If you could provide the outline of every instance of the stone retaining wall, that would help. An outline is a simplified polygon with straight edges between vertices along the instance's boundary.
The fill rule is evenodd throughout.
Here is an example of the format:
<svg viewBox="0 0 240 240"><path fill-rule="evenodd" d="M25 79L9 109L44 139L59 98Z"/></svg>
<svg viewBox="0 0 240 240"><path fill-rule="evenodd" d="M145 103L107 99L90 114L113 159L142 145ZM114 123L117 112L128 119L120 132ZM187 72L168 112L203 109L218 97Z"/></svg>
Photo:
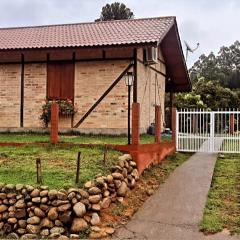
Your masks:
<svg viewBox="0 0 240 240"><path fill-rule="evenodd" d="M86 182L83 189L74 188L57 190L49 190L47 186L43 186L36 188L29 185L16 184L18 185L0 183L0 227L1 235L10 238L19 238L23 239L38 238L59 238L63 239L72 238L79 238L79 234L90 232L90 238L96 238L105 237L109 234L113 233L115 229L109 228L99 228L98 226L101 222L101 210L109 207L112 202L118 201L122 201L130 189L134 188L135 184L139 177L136 167L136 163L132 160L130 155L126 154L119 158L119 163L112 168L112 174L105 176L98 176L92 181Z"/></svg>

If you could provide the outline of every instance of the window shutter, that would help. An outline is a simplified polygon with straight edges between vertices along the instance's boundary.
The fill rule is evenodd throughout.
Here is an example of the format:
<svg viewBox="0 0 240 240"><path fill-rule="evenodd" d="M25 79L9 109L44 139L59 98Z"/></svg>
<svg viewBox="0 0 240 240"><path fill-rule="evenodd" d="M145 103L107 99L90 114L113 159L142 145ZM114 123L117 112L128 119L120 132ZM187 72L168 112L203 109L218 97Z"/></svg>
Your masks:
<svg viewBox="0 0 240 240"><path fill-rule="evenodd" d="M61 84L60 95L62 99L73 99L74 97L74 64L72 63L64 63L66 64L62 64L61 73Z"/></svg>
<svg viewBox="0 0 240 240"><path fill-rule="evenodd" d="M60 88L61 76L59 64L51 63L47 65L47 88L48 98L53 99L58 99L60 95Z"/></svg>
<svg viewBox="0 0 240 240"><path fill-rule="evenodd" d="M74 63L69 63L64 62L60 63L49 63L47 67L47 95L48 99L69 99L73 100L74 98Z"/></svg>

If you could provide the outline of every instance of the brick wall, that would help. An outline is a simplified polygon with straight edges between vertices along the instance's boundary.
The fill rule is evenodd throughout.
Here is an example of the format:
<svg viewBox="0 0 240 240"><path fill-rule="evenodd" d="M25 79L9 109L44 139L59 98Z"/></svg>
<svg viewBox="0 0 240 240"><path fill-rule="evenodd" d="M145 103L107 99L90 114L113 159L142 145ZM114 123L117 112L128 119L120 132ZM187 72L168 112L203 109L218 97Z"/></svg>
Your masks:
<svg viewBox="0 0 240 240"><path fill-rule="evenodd" d="M122 72L128 65L129 61L103 61L99 62L80 62L76 63L75 72L75 102L78 106L78 112L73 119L75 124L87 111L99 98L104 92ZM127 129L127 88L125 85L124 79L122 79L103 101L99 104L92 114L82 123L79 128L86 129L88 128L93 129L111 128L116 129Z"/></svg>
<svg viewBox="0 0 240 240"><path fill-rule="evenodd" d="M99 98L104 92L122 72L126 68L130 62L129 60L109 61L100 61L76 62L75 67L75 102L78 106L78 112L74 117L74 124L78 122L80 119ZM91 132L98 133L102 132L109 133L127 133L127 89L123 78L80 126L79 130L87 133ZM20 94L21 64L11 64L7 65L1 64L0 69L0 128L20 127ZM25 64L24 115L24 128L39 128L43 126L39 119L41 112L41 107L46 97L46 89L47 77L46 64ZM138 101L141 105L141 118L140 127L142 131L146 131L147 128L154 120L155 88L155 72L138 62ZM164 106L165 78L158 74L156 80L160 89L156 93L156 104L160 103L163 110ZM59 128L71 128L71 118L60 118ZM132 52L128 48L120 52L121 57L128 57L132 56ZM119 53L115 50L110 50L105 52L107 57L116 57ZM157 65L151 65L165 73L165 67L160 61ZM143 53L142 49L138 49L138 58L143 60Z"/></svg>
<svg viewBox="0 0 240 240"><path fill-rule="evenodd" d="M0 127L2 128L15 127L19 127L20 125L20 84L21 70L21 66L18 64L13 64L9 65L1 64L0 67Z"/></svg>
<svg viewBox="0 0 240 240"><path fill-rule="evenodd" d="M41 122L39 118L42 110L41 109L42 105L43 105L46 98L46 79L47 73L46 68L46 64L25 64L24 85L24 127L43 127L43 123Z"/></svg>
<svg viewBox="0 0 240 240"><path fill-rule="evenodd" d="M161 106L162 112L162 124L164 119L164 110L165 88L165 77L159 74L152 70L147 66L139 62L137 67L138 71L138 101L140 104L140 126L141 132L146 132L148 127L154 122L155 118L155 111L154 107L156 103ZM165 74L165 65L159 61L158 64L150 65ZM143 61L143 50L138 48L138 59ZM163 60L160 49L159 51L159 57Z"/></svg>

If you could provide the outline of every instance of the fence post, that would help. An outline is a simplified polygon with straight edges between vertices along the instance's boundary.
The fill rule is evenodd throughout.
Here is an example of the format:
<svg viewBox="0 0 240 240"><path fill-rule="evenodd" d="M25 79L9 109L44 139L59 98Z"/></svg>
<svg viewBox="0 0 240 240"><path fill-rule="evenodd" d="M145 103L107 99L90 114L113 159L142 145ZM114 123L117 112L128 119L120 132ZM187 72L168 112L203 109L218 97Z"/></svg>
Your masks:
<svg viewBox="0 0 240 240"><path fill-rule="evenodd" d="M140 108L140 104L138 103L132 103L132 144L134 145L138 145L139 143L139 124L140 118L139 120Z"/></svg>
<svg viewBox="0 0 240 240"><path fill-rule="evenodd" d="M36 159L36 163L37 177L37 184L42 184L42 172L41 163L41 159L39 158Z"/></svg>
<svg viewBox="0 0 240 240"><path fill-rule="evenodd" d="M160 107L161 106L157 105L155 107L155 141L156 143L160 143L161 141L161 114Z"/></svg>
<svg viewBox="0 0 240 240"><path fill-rule="evenodd" d="M55 102L53 102L51 106L51 138L50 140L52 144L57 144L58 140L58 130L59 114L59 105Z"/></svg>
<svg viewBox="0 0 240 240"><path fill-rule="evenodd" d="M230 114L230 125L229 123L230 127L230 133L231 135L234 134L234 114Z"/></svg>
<svg viewBox="0 0 240 240"><path fill-rule="evenodd" d="M211 112L210 115L210 152L214 152L215 150L214 143L214 139L215 123L215 116L214 112Z"/></svg>
<svg viewBox="0 0 240 240"><path fill-rule="evenodd" d="M80 171L81 161L81 152L78 152L77 162L76 177L75 183L78 184L79 184Z"/></svg>
<svg viewBox="0 0 240 240"><path fill-rule="evenodd" d="M172 126L172 140L175 144L175 148L176 146L176 122L177 124L176 119L177 111L175 107L172 108L172 114L171 112L172 116L171 118L172 120L171 124Z"/></svg>

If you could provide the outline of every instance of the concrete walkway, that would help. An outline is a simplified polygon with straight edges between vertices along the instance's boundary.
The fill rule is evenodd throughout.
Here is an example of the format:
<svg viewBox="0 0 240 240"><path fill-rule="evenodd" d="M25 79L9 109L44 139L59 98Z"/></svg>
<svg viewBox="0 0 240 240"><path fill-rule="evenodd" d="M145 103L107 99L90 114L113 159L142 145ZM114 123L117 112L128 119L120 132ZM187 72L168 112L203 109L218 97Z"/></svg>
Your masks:
<svg viewBox="0 0 240 240"><path fill-rule="evenodd" d="M211 182L217 155L218 154L206 153L195 153L192 157L173 172L165 183L161 185L157 192L145 202L142 208L138 211L127 225L117 230L114 239L147 239L170 240L230 240L240 239L235 237L230 237L227 235L220 234L206 237L199 231L199 224L202 220L203 212Z"/></svg>

